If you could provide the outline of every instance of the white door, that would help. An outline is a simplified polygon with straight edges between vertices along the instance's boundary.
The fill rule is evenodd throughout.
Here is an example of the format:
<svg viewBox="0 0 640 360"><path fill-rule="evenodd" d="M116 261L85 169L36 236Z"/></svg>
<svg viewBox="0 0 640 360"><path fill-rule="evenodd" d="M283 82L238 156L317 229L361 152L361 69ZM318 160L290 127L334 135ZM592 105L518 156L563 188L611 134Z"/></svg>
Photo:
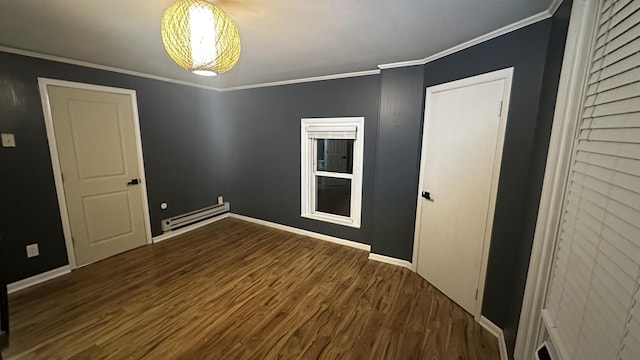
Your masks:
<svg viewBox="0 0 640 360"><path fill-rule="evenodd" d="M445 84L427 89L425 122L416 232L417 270L419 274L470 313L477 314L477 299L486 266L483 262L488 249L502 145L506 112L502 105L503 101L507 102L511 76L510 69Z"/></svg>
<svg viewBox="0 0 640 360"><path fill-rule="evenodd" d="M131 95L47 85L55 135L74 250L77 265L82 266L134 248L147 244L143 200L140 184L140 171L134 125L132 97Z"/></svg>

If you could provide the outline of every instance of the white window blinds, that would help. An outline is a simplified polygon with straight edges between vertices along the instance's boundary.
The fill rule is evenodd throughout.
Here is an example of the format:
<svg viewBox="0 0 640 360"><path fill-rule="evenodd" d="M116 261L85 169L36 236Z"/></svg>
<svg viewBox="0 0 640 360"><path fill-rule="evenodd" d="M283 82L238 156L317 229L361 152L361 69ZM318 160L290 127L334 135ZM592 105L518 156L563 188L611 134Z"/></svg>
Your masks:
<svg viewBox="0 0 640 360"><path fill-rule="evenodd" d="M552 340L565 356L579 360L640 359L640 74L640 0L607 0L601 1L581 124L577 135L555 256L544 314L547 326L554 329Z"/></svg>
<svg viewBox="0 0 640 360"><path fill-rule="evenodd" d="M328 125L324 125L319 124L315 125L306 125L306 131L308 138L317 139L356 139L357 126L353 125L345 124Z"/></svg>

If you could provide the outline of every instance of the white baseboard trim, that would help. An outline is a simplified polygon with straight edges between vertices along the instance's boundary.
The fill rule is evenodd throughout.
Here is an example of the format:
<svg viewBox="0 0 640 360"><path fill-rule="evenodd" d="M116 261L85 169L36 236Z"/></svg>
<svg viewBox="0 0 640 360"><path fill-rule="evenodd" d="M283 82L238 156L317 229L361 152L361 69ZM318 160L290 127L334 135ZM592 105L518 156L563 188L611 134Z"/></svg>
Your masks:
<svg viewBox="0 0 640 360"><path fill-rule="evenodd" d="M371 260L377 261L397 266L404 267L410 270L414 271L412 263L408 261L395 258L382 255L373 253L370 253L368 258Z"/></svg>
<svg viewBox="0 0 640 360"><path fill-rule="evenodd" d="M156 236L152 238L154 244L180 235L184 234L191 231L218 221L229 217L229 212L223 214L215 216L209 219L198 222L180 229L168 232L161 235Z"/></svg>
<svg viewBox="0 0 640 360"><path fill-rule="evenodd" d="M499 347L501 360L508 360L508 355L506 347L506 343L502 329L497 326L484 316L481 316L478 323L498 339L498 345Z"/></svg>
<svg viewBox="0 0 640 360"><path fill-rule="evenodd" d="M301 229L280 224L232 213L228 216L241 220L258 224L289 232L322 240L337 244L354 248L366 251L370 251L370 245L360 243L353 241L335 237Z"/></svg>
<svg viewBox="0 0 640 360"><path fill-rule="evenodd" d="M66 265L34 276L28 278L11 283L7 285L7 292L11 294L27 288L61 276L70 273L70 265Z"/></svg>

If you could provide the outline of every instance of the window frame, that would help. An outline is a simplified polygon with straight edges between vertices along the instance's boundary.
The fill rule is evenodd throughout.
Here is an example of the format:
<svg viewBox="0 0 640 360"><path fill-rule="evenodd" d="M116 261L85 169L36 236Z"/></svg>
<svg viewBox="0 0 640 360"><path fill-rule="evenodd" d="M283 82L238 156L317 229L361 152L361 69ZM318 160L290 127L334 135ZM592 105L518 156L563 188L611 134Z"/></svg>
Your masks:
<svg viewBox="0 0 640 360"><path fill-rule="evenodd" d="M364 117L342 117L338 118L301 118L301 217L360 229L361 222L363 162L364 154ZM330 132L339 127L355 126L356 133L353 145L353 169L352 174L317 170L317 138L310 138L309 125L318 130L324 128L323 132ZM316 178L319 176L332 178L351 179L351 187L350 216L343 216L315 210L317 201Z"/></svg>

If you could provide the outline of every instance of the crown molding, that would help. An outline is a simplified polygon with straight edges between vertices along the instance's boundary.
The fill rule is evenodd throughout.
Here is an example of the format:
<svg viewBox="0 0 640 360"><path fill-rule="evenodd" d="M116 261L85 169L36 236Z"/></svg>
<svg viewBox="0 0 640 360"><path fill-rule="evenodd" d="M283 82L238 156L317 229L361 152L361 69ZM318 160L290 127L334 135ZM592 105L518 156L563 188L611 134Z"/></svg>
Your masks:
<svg viewBox="0 0 640 360"><path fill-rule="evenodd" d="M377 65L379 69L391 69L395 68L419 65L423 65L471 47L492 39L546 19L551 16L549 10L547 10L506 26L463 43L422 59ZM561 3L562 0L556 0L555 2Z"/></svg>
<svg viewBox="0 0 640 360"><path fill-rule="evenodd" d="M150 74L128 70L120 68L108 66L82 61L31 51L8 47L0 45L0 51L13 54L53 61L95 69L113 72L140 77L172 83L182 85L196 87L208 90L217 91L221 91L221 89L196 83L168 78Z"/></svg>
<svg viewBox="0 0 640 360"><path fill-rule="evenodd" d="M553 16L560 6L562 4L563 0L553 0L548 10L549 14L549 16Z"/></svg>
<svg viewBox="0 0 640 360"><path fill-rule="evenodd" d="M357 72L344 73L314 77L296 79L281 81L248 85L239 86L224 88L220 90L224 92L256 88L277 86L301 83L312 82L345 78L356 77L380 74L379 68L374 70L370 70Z"/></svg>
<svg viewBox="0 0 640 360"><path fill-rule="evenodd" d="M378 65L378 68L382 70L403 67L415 66L419 65L423 65L427 63L427 58L423 58L425 59L420 59L390 63L387 63ZM451 48L441 52L435 55L443 54L447 52L452 53L463 49L456 50L452 50L455 48ZM442 55L445 56L447 55Z"/></svg>
<svg viewBox="0 0 640 360"><path fill-rule="evenodd" d="M4 52L19 55L58 62L90 68L118 73L156 80L187 86L195 87L218 92L239 90L293 84L328 80L379 74L381 70L377 69L357 72L343 73L314 77L294 79L274 82L246 85L224 88L220 88L179 80L113 67L82 61L51 55L25 50L8 47L0 45L0 52Z"/></svg>

